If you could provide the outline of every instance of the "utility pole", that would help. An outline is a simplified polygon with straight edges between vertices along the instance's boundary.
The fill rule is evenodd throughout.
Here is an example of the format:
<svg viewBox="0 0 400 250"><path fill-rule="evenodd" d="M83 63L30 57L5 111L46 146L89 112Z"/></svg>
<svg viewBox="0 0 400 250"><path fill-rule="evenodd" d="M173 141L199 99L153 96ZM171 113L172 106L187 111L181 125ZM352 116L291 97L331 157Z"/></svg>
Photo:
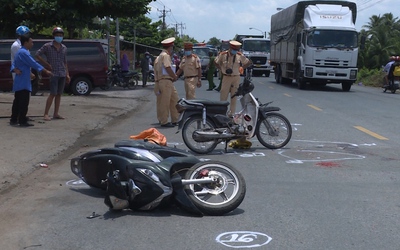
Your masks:
<svg viewBox="0 0 400 250"><path fill-rule="evenodd" d="M158 17L162 18L162 28L160 29L164 30L166 29L166 25L165 20L166 14L167 12L171 12L171 10L166 11L165 9L165 5L163 10L159 10L158 8L158 11L162 13L161 16Z"/></svg>
<svg viewBox="0 0 400 250"><path fill-rule="evenodd" d="M183 32L184 26L183 28L184 24L182 23L176 23L174 24L175 26L175 35L177 38L179 33L181 35L179 35L181 39L183 36ZM180 26L180 32L178 32L178 28L179 30L178 26Z"/></svg>

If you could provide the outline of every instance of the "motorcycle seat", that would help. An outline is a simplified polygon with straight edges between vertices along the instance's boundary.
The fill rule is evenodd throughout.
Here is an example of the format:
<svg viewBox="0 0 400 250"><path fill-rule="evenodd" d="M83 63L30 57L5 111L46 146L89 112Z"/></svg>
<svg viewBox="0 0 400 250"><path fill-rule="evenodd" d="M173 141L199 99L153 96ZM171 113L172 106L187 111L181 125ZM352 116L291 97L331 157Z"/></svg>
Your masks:
<svg viewBox="0 0 400 250"><path fill-rule="evenodd" d="M205 106L222 106L226 107L230 104L229 103L228 101L217 101L211 100L197 99L193 99L191 100L186 100L187 103L192 103L190 102L196 103L200 103L204 105Z"/></svg>

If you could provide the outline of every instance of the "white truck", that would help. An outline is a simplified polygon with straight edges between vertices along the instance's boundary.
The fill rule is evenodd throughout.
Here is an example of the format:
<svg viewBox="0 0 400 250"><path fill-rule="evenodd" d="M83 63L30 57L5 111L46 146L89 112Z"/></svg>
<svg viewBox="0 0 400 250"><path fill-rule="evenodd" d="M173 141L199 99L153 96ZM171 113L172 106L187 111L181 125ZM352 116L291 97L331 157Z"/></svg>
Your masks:
<svg viewBox="0 0 400 250"><path fill-rule="evenodd" d="M266 77L269 77L270 73L273 68L269 63L270 51L270 40L265 39L263 35L236 35L234 40L238 41L238 42L242 43L241 52L247 57L252 60L253 64L253 76L262 76L264 73Z"/></svg>
<svg viewBox="0 0 400 250"><path fill-rule="evenodd" d="M357 78L358 36L355 26L357 12L355 3L346 1L301 1L278 12L271 17L271 63L274 67L275 78L277 83L291 83L293 79L297 82L298 88L305 89L308 83L312 85L342 84L342 91L349 91Z"/></svg>

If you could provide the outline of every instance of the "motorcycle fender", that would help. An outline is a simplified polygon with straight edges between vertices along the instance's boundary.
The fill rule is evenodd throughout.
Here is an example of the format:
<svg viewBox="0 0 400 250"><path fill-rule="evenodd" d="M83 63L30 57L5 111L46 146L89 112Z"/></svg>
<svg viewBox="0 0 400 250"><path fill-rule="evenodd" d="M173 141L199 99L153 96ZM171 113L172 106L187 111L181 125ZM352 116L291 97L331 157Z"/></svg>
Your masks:
<svg viewBox="0 0 400 250"><path fill-rule="evenodd" d="M197 115L198 116L202 116L202 107L201 109L187 110L186 109L182 115L181 113L181 116L178 122L178 131L182 129L183 126L187 120L188 119L193 116Z"/></svg>
<svg viewBox="0 0 400 250"><path fill-rule="evenodd" d="M278 111L281 109L279 107L275 107L261 106L259 109L259 115L263 118L265 118L267 113L269 112Z"/></svg>
<svg viewBox="0 0 400 250"><path fill-rule="evenodd" d="M174 174L171 179L171 181L174 191L174 196L179 206L180 206L187 211L192 213L201 217L203 216L203 213L200 211L198 209L191 201L184 190L183 183L182 185L182 180L179 174Z"/></svg>

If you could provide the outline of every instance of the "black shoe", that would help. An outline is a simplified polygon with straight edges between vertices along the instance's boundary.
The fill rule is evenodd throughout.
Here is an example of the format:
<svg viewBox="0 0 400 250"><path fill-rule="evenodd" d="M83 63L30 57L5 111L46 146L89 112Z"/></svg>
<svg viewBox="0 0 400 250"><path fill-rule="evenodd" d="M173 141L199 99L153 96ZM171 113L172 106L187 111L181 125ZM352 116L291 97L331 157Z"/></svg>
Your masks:
<svg viewBox="0 0 400 250"><path fill-rule="evenodd" d="M170 124L173 124L171 125L178 126L178 122L174 122Z"/></svg>
<svg viewBox="0 0 400 250"><path fill-rule="evenodd" d="M28 123L29 122L20 124L21 127L27 127L34 126L34 124Z"/></svg>
<svg viewBox="0 0 400 250"><path fill-rule="evenodd" d="M217 89L213 89L215 90L219 92L220 92L220 89L219 88L215 88Z"/></svg>
<svg viewBox="0 0 400 250"><path fill-rule="evenodd" d="M17 126L18 124L18 122L14 121L10 121L10 126Z"/></svg>
<svg viewBox="0 0 400 250"><path fill-rule="evenodd" d="M165 123L167 124L162 124L161 127L173 127L175 126L171 123Z"/></svg>

